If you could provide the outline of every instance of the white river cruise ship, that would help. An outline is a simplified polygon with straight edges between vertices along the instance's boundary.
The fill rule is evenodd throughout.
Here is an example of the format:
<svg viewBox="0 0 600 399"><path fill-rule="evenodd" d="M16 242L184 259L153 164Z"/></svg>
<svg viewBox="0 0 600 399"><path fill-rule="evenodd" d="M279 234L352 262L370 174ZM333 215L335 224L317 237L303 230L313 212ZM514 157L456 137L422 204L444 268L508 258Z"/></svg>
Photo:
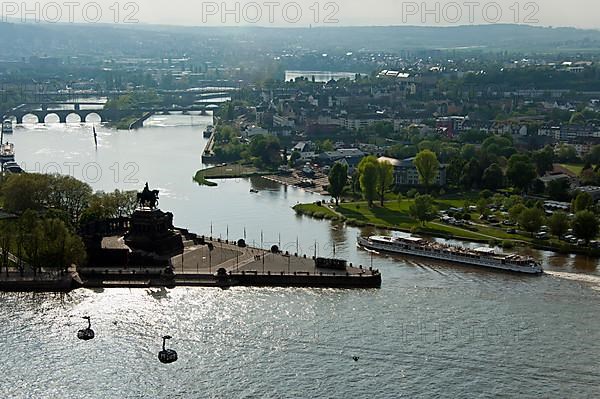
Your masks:
<svg viewBox="0 0 600 399"><path fill-rule="evenodd" d="M536 274L543 274L543 268L535 259L515 254L507 254L497 253L494 249L485 247L474 249L448 245L430 241L414 236L371 236L371 237L358 237L358 245L367 249L444 261L521 273Z"/></svg>

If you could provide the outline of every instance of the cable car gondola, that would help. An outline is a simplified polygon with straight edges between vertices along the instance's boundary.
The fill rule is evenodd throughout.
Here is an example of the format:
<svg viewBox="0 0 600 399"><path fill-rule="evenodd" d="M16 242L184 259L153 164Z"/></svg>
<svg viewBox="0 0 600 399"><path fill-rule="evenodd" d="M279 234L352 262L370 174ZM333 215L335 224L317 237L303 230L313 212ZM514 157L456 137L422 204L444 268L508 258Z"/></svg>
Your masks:
<svg viewBox="0 0 600 399"><path fill-rule="evenodd" d="M88 320L88 326L86 329L82 329L78 331L77 336L80 340L84 340L85 341L93 339L95 337L95 333L94 332L91 328L91 319L89 316L85 316L82 318Z"/></svg>
<svg viewBox="0 0 600 399"><path fill-rule="evenodd" d="M166 364L172 363L178 360L177 352L174 350L165 348L166 342L166 340L170 339L173 337L167 335L163 337L163 344L162 349L163 350L158 353L158 358L161 363Z"/></svg>

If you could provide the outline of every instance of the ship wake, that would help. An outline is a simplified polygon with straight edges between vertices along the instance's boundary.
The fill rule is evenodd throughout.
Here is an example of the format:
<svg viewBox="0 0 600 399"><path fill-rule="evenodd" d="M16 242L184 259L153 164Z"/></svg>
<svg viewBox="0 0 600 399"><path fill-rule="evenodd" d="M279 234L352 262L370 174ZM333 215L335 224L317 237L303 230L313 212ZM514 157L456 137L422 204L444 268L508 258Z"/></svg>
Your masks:
<svg viewBox="0 0 600 399"><path fill-rule="evenodd" d="M600 276L584 274L572 273L568 272L550 271L545 270L544 273L551 276L562 279L584 283L590 286L592 289L600 292Z"/></svg>

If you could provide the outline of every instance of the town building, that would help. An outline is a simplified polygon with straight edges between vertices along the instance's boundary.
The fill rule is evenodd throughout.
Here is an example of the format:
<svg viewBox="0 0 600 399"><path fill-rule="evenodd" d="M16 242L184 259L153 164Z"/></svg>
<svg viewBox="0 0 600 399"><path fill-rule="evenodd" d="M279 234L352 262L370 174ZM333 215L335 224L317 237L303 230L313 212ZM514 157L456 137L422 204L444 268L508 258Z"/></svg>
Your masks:
<svg viewBox="0 0 600 399"><path fill-rule="evenodd" d="M415 158L413 157L402 160L388 157L381 157L377 159L381 162L389 162L394 168L394 181L396 186L412 186L414 187L422 185L420 180L418 171L414 163ZM446 185L446 165L440 165L434 184L436 186L442 187Z"/></svg>

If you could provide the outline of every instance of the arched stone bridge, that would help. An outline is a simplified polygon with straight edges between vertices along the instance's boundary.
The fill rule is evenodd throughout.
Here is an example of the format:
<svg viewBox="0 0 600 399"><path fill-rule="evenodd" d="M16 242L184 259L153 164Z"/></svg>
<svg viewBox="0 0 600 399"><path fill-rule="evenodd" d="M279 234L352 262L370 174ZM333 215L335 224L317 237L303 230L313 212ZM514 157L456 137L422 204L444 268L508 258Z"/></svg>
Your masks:
<svg viewBox="0 0 600 399"><path fill-rule="evenodd" d="M48 115L56 115L61 123L66 123L70 114L78 115L81 121L85 122L89 115L96 114L104 122L116 121L124 117L137 114L152 114L176 112L189 111L198 111L203 112L210 108L204 105L193 105L195 106L183 109L179 108L177 109L155 108L129 110L101 109L42 109L30 110L23 108L14 109L6 113L2 119L14 119L17 124L22 124L25 116L32 115L37 117L39 123L44 123Z"/></svg>
<svg viewBox="0 0 600 399"><path fill-rule="evenodd" d="M98 109L80 110L72 109L68 110L64 110L14 110L5 115L4 118L15 119L17 124L22 124L25 116L32 115L38 118L38 122L43 123L48 115L57 115L60 123L66 123L68 116L73 114L78 115L81 121L85 122L88 116L92 114L98 115L102 121L109 121L118 120L124 113L123 111Z"/></svg>

